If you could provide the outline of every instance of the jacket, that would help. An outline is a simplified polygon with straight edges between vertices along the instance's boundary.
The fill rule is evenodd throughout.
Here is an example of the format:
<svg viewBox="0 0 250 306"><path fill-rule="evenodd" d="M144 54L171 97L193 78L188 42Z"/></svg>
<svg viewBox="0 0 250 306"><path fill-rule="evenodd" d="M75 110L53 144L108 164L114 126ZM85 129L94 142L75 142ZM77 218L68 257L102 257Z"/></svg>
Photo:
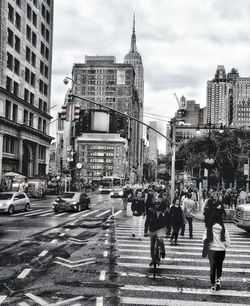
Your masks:
<svg viewBox="0 0 250 306"><path fill-rule="evenodd" d="M145 214L145 205L144 200L143 198L139 199L136 198L132 200L131 211L132 209L133 215L134 216L141 216Z"/></svg>
<svg viewBox="0 0 250 306"><path fill-rule="evenodd" d="M220 224L216 223L213 226L212 231L213 235L213 239L209 244L209 250L220 251L224 251L230 244L230 238L227 230L225 228L225 241L221 241L221 234L222 228ZM203 235L203 243L207 236L207 231L206 229Z"/></svg>
<svg viewBox="0 0 250 306"><path fill-rule="evenodd" d="M167 226L169 222L168 217L168 213L164 213L161 211L157 211L153 209L150 209L147 216L146 223L148 224L150 233L151 232L154 232Z"/></svg>
<svg viewBox="0 0 250 306"><path fill-rule="evenodd" d="M170 219L170 222L172 226L182 226L184 221L183 217L183 213L181 208L180 206L176 207L175 205L172 205L170 209L169 215Z"/></svg>
<svg viewBox="0 0 250 306"><path fill-rule="evenodd" d="M186 198L186 200L185 198L182 205L183 207L184 216L187 217L194 217L195 207L195 201L190 198Z"/></svg>

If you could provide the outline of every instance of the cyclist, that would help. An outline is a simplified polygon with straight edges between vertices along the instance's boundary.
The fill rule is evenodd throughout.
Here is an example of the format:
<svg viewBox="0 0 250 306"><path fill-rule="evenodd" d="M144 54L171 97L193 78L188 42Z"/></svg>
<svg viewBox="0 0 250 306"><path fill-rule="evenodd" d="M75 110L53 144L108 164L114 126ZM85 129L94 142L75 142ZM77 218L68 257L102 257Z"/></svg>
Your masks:
<svg viewBox="0 0 250 306"><path fill-rule="evenodd" d="M165 249L163 237L167 234L165 232L165 228L167 225L168 219L167 217L166 208L164 204L158 200L156 200L150 207L147 215L146 222L147 223L149 228L150 244L150 248L151 256L152 260L149 265L151 266L153 265L154 257L154 250L156 239L158 236L161 247L161 257L165 259Z"/></svg>

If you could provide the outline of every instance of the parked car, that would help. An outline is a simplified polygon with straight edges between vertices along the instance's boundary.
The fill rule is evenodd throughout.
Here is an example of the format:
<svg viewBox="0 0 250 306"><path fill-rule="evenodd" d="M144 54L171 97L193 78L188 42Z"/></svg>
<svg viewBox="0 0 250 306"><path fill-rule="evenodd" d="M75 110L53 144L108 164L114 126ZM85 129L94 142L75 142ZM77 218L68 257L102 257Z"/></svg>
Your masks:
<svg viewBox="0 0 250 306"><path fill-rule="evenodd" d="M76 211L80 212L83 209L90 209L91 204L90 199L86 193L84 192L65 192L62 196L58 197L53 203L53 209L55 212L64 211Z"/></svg>
<svg viewBox="0 0 250 306"><path fill-rule="evenodd" d="M250 203L246 204L243 204L237 205L234 216L234 223L237 227L241 228L250 233Z"/></svg>
<svg viewBox="0 0 250 306"><path fill-rule="evenodd" d="M20 210L28 211L30 208L30 201L26 193L22 192L13 192L9 191L11 192L1 192L0 195L0 212L6 212L10 214L12 214L17 211L22 211Z"/></svg>
<svg viewBox="0 0 250 306"><path fill-rule="evenodd" d="M122 198L124 194L123 188L115 188L111 190L110 194L111 198Z"/></svg>

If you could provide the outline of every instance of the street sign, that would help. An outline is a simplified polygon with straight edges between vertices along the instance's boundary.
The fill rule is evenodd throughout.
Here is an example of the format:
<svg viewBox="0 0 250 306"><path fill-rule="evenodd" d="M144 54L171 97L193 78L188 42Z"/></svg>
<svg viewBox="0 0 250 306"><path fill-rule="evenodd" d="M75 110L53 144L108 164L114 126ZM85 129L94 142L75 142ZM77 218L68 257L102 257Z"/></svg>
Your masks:
<svg viewBox="0 0 250 306"><path fill-rule="evenodd" d="M249 175L249 165L248 164L244 164L244 175L248 175L247 176Z"/></svg>

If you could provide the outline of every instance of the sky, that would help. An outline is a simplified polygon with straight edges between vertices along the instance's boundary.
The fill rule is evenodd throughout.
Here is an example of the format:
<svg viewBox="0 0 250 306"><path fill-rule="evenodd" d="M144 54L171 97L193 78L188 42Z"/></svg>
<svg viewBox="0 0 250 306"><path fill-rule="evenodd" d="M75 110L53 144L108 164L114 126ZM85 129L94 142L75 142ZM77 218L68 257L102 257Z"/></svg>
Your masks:
<svg viewBox="0 0 250 306"><path fill-rule="evenodd" d="M237 68L241 76L250 76L250 1L244 0L123 0L54 0L54 26L51 106L57 105L51 109L51 115L56 117L63 103L67 89L63 82L64 76L71 76L72 67L74 63L83 63L85 55L115 55L117 63L124 63L124 56L129 52L132 30L133 16L135 12L136 20L136 30L137 48L142 57L144 69L144 112L146 113L166 116L165 121L158 121L158 130L165 134L167 121L174 115L178 108L174 93L180 98L184 95L189 100L194 100L202 107L206 106L206 87L207 81L213 78L218 65L224 65L227 73L233 68ZM165 153L166 141L159 135L158 142L160 153ZM51 123L51 134L55 137L56 124ZM155 120L151 118L144 117L144 123Z"/></svg>

